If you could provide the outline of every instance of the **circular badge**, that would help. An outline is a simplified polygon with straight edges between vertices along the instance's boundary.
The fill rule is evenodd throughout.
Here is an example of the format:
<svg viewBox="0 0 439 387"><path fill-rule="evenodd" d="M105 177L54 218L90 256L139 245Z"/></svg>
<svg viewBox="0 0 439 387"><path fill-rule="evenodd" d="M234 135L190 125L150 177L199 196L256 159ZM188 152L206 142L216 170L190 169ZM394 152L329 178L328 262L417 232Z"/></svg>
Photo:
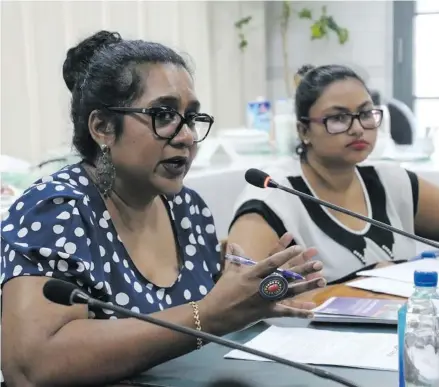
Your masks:
<svg viewBox="0 0 439 387"><path fill-rule="evenodd" d="M278 274L273 273L262 280L259 287L259 292L261 296L265 299L270 300L276 300L281 299L285 296L288 291L288 281L282 276Z"/></svg>

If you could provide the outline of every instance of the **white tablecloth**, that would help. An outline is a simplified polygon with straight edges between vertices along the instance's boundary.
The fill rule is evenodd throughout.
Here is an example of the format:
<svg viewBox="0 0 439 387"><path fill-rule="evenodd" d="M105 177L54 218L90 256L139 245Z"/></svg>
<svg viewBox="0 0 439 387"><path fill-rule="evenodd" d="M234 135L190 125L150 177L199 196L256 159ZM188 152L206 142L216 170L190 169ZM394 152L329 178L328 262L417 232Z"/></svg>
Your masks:
<svg viewBox="0 0 439 387"><path fill-rule="evenodd" d="M197 191L209 206L214 217L218 235L220 239L227 237L229 224L233 216L233 210L235 201L244 188L246 183L244 177L246 170L250 168L265 168L270 165L274 165L286 159L263 156L253 156L251 157L242 157L242 159L227 166L213 166L197 170L191 170L186 178L185 183L187 186ZM420 176L434 183L439 186L439 161L432 161L430 162L408 163L402 163L401 166L415 172Z"/></svg>

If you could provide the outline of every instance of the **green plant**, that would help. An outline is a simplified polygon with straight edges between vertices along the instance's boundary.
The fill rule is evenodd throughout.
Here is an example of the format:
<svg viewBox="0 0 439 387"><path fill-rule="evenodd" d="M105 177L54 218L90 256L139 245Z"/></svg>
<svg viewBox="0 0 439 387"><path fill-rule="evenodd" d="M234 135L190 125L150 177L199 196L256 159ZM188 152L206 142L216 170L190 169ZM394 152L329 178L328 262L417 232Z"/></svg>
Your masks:
<svg viewBox="0 0 439 387"><path fill-rule="evenodd" d="M244 51L248 44L248 42L245 36L244 31L244 27L249 24L249 22L252 20L252 16L249 16L242 18L235 22L235 28L237 29L239 42L238 46L241 51Z"/></svg>
<svg viewBox="0 0 439 387"><path fill-rule="evenodd" d="M312 16L312 11L308 8L304 8L298 12L298 17L301 19L307 19L313 21L313 24L311 26L311 40L323 39L324 37L329 38L329 32L332 31L337 35L339 43L342 45L346 43L349 37L349 33L347 29L339 26L332 16L327 16L327 7L322 5L322 13L318 19L314 20Z"/></svg>
<svg viewBox="0 0 439 387"><path fill-rule="evenodd" d="M349 33L347 29L340 26L335 20L333 16L327 14L327 7L322 5L321 14L317 19L314 19L312 10L308 8L303 8L296 12L293 8L290 1L282 1L282 10L279 21L282 45L282 50L284 73L284 78L287 96L291 98L292 94L292 78L290 72L288 42L288 33L292 17L295 13L299 19L306 20L310 20L312 23L310 27L310 38L312 41L330 37L331 32L337 35L339 44L343 45L349 40ZM237 29L239 41L238 46L241 51L244 52L249 43L245 35L245 31L252 19L251 15L240 19L235 24L235 28Z"/></svg>

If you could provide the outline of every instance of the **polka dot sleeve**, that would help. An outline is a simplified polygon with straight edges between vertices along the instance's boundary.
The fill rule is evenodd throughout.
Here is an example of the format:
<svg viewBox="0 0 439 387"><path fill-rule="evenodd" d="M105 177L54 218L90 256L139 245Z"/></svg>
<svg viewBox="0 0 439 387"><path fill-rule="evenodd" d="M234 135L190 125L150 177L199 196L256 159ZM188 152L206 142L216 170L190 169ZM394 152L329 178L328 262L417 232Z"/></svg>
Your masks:
<svg viewBox="0 0 439 387"><path fill-rule="evenodd" d="M44 276L62 279L74 283L95 296L100 297L105 284L99 282L99 272L93 271L95 265L99 268L99 263L93 257L99 257L99 252L94 252L90 242L95 239L92 209L88 206L88 197L68 184L40 183L29 190L11 206L8 217L1 224L1 286L14 277L23 276Z"/></svg>
<svg viewBox="0 0 439 387"><path fill-rule="evenodd" d="M185 188L187 194L193 198L194 206L190 207L190 212L194 222L197 224L195 228L197 233L201 234L198 238L198 243L205 246L207 253L204 258L208 269L215 278L220 272L221 267L220 244L217 237L214 219L208 206L198 193L192 190ZM191 209L194 208L193 212ZM187 195L185 195L186 199Z"/></svg>

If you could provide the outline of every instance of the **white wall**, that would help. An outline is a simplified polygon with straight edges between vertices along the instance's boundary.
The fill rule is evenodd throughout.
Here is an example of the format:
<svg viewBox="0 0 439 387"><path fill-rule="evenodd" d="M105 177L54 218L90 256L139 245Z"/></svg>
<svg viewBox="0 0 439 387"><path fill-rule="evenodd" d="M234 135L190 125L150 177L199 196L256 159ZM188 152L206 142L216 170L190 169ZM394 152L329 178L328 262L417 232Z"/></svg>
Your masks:
<svg viewBox="0 0 439 387"><path fill-rule="evenodd" d="M67 49L89 35L101 29L115 30L121 33L122 37L158 41L190 55L195 68L196 88L204 110L216 117L216 128L226 126L236 126L244 120L244 109L242 101L265 92L265 59L264 4L259 2L164 1L41 1L37 2L1 1L1 74L2 78L1 123L1 153L36 162L46 155L48 151L71 142L71 125L69 115L69 93L62 78L62 66ZM263 27L251 34L260 44L252 46L244 56L239 52L237 35L233 23L251 10L255 20ZM249 64L254 58L258 58L255 64ZM244 71L244 66L251 70Z"/></svg>
<svg viewBox="0 0 439 387"><path fill-rule="evenodd" d="M1 153L36 162L44 158L48 151L70 143L71 129L69 114L69 93L62 79L62 66L67 49L89 35L103 28L120 32L123 37L158 41L191 55L195 68L196 88L204 110L215 116L215 130L245 125L245 103L259 96L282 97L284 88L282 75L280 41L277 22L273 17L281 2L243 1L137 1L1 1L1 79L2 83L1 116ZM372 86L390 96L392 88L392 3L386 1L352 2L328 1L328 10L339 23L350 30L350 42L341 47L333 40L311 42L308 35L309 24L305 21L294 20L290 33L291 66L294 70L304 63L322 64L331 62L356 63L366 70ZM238 48L237 32L234 26L235 21L250 14L254 18L246 33L249 45L243 54ZM317 10L323 2L303 1L294 6L298 9L306 6Z"/></svg>
<svg viewBox="0 0 439 387"><path fill-rule="evenodd" d="M265 96L267 88L266 77L266 53L265 30L265 4L261 1L209 1L211 31L212 35L211 48L213 75L212 82L216 124L216 128L234 128L245 125L245 115L246 101L253 100L259 96ZM248 48L243 52L238 49L239 38L234 23L242 17L252 16L252 27L245 30L247 39L250 43Z"/></svg>
<svg viewBox="0 0 439 387"><path fill-rule="evenodd" d="M377 89L386 96L392 96L393 24L393 6L391 1L356 1L293 1L293 9L299 10L305 7L309 8L315 13L314 18L320 16L321 7L326 4L328 14L333 16L337 23L349 30L350 36L349 41L343 45L339 44L336 36L331 34L329 39L310 41L310 21L298 19L296 15L292 20L289 33L290 61L290 69L294 72L303 64L319 65L332 63L345 64L357 69L360 74L366 77L371 88ZM281 11L281 2L266 2L267 48L267 63L268 97L281 98L285 96L285 89L282 70L281 44L278 19Z"/></svg>

